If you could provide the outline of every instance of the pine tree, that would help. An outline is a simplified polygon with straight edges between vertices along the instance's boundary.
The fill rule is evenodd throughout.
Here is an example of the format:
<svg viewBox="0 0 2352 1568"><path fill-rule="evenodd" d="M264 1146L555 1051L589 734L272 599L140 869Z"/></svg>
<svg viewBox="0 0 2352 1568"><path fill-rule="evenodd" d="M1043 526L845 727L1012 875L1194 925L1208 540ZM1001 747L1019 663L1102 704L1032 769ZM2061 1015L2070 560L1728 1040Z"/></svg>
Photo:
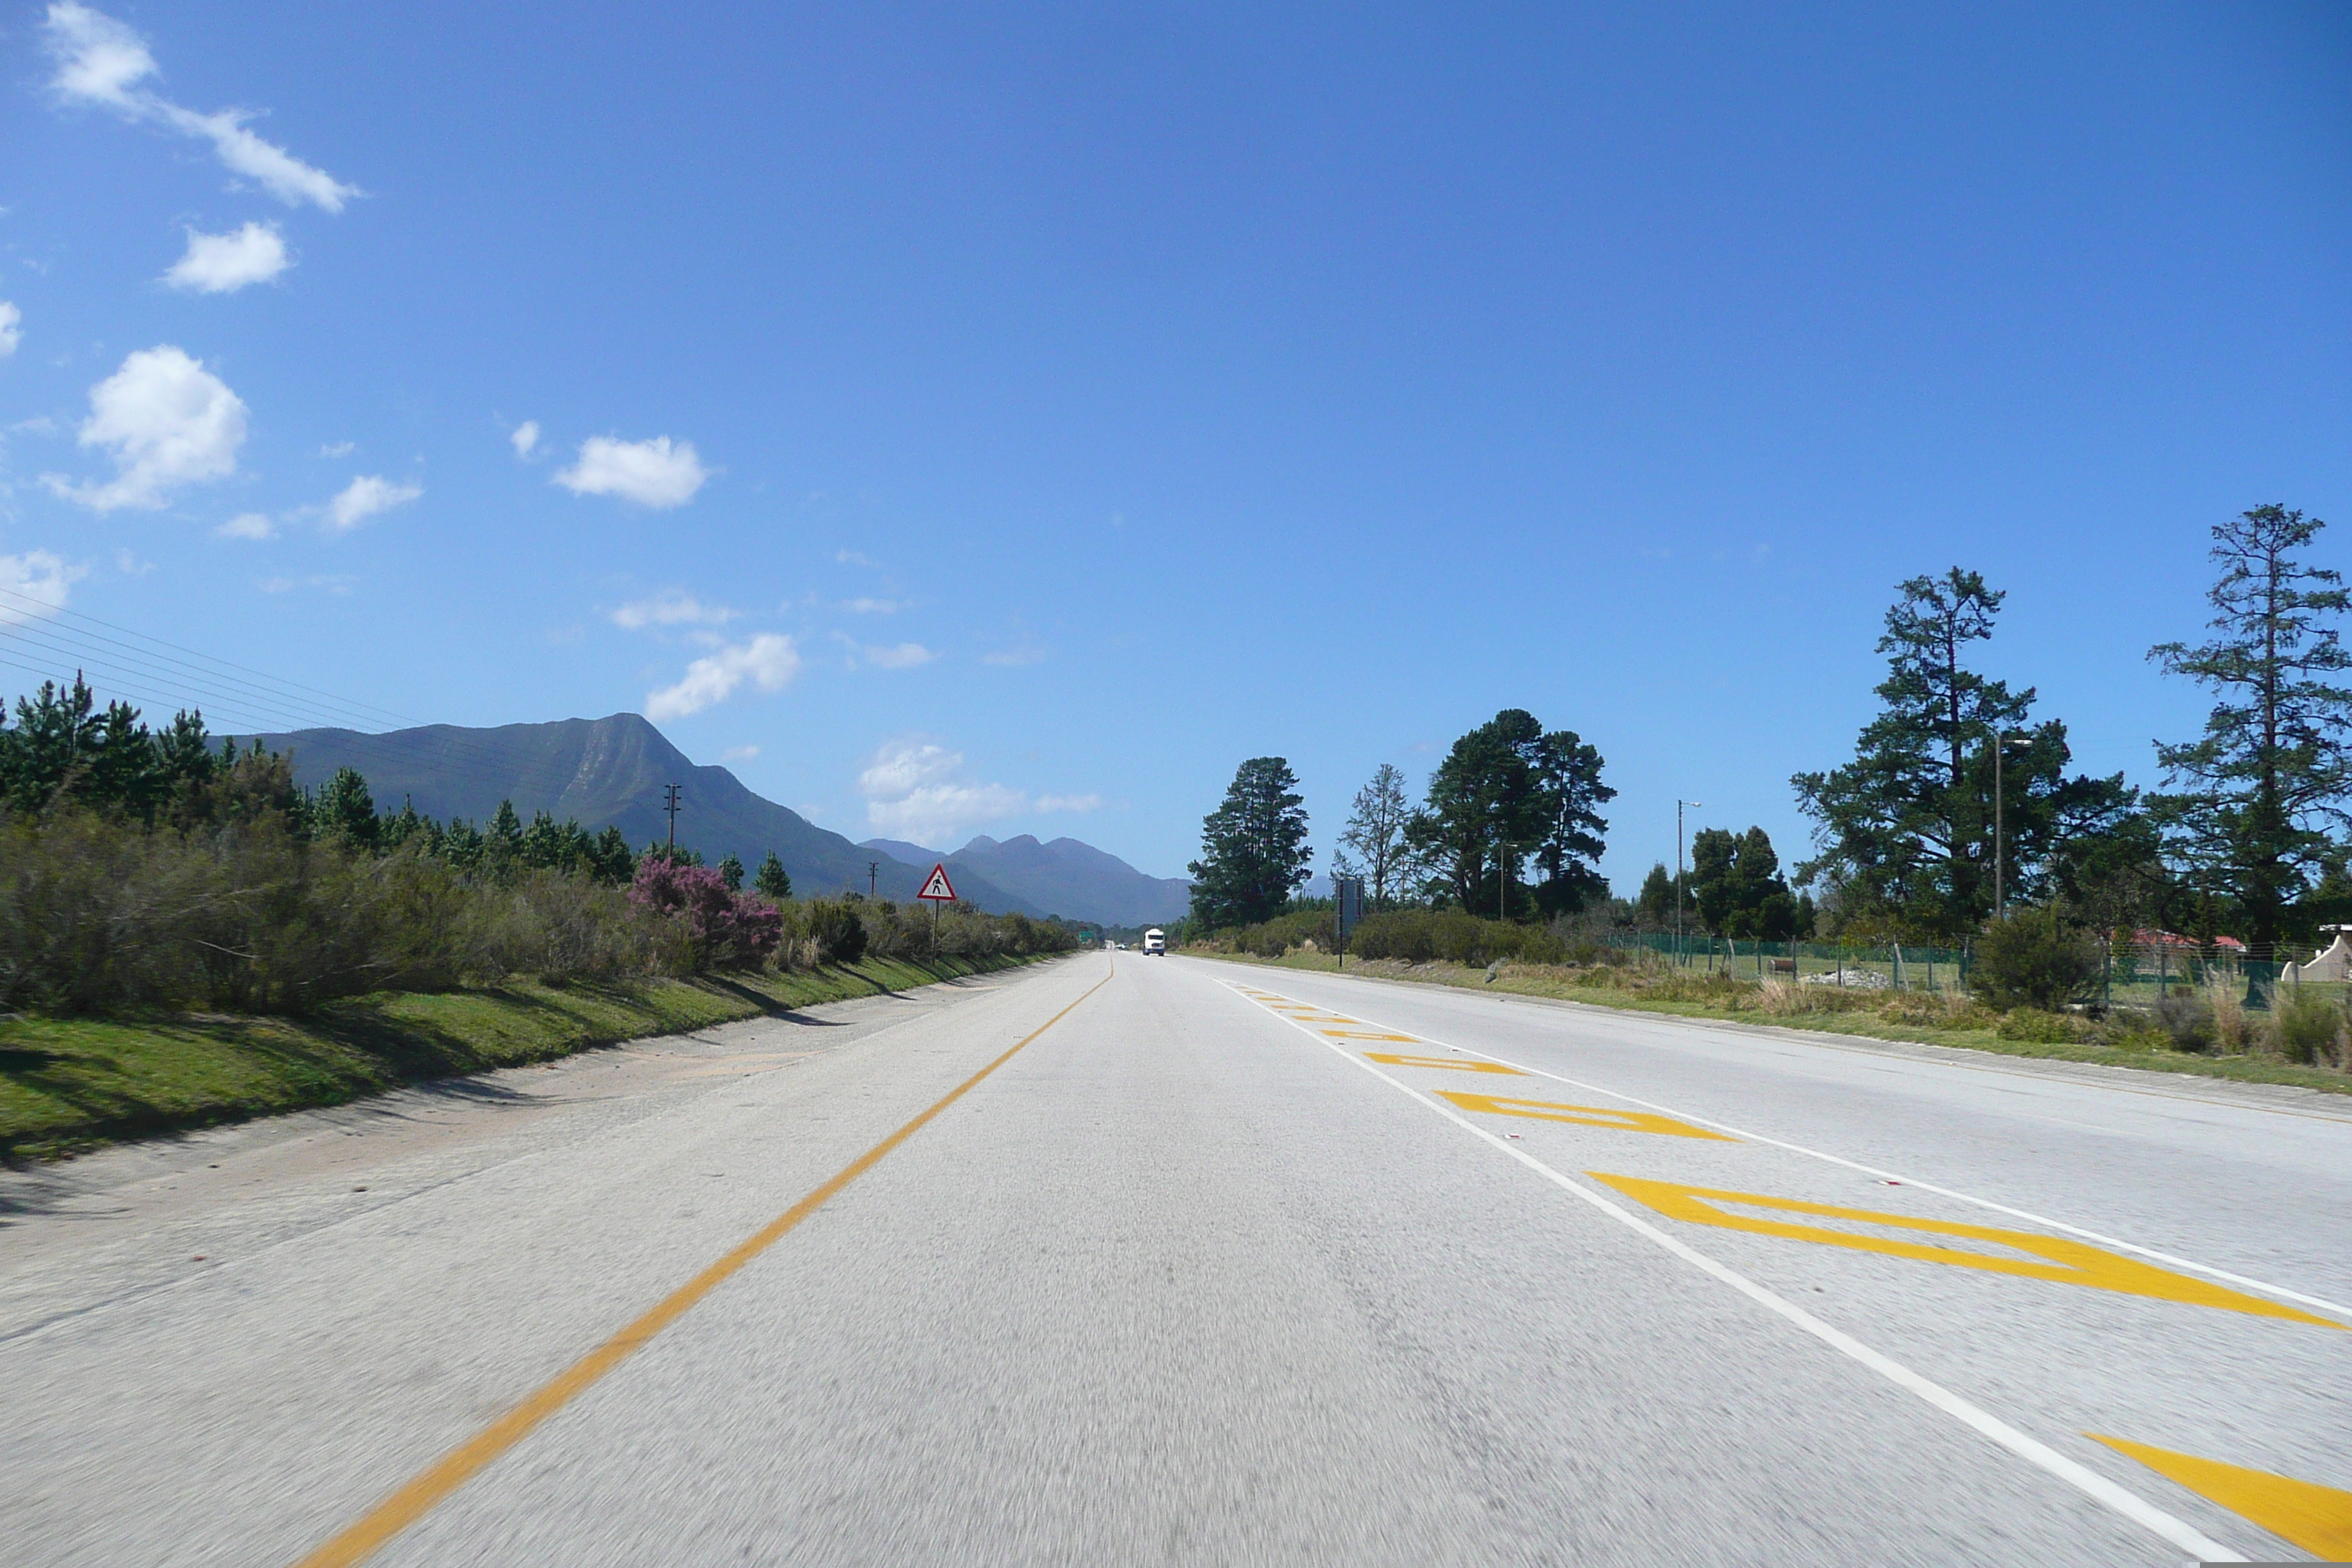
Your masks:
<svg viewBox="0 0 2352 1568"><path fill-rule="evenodd" d="M771 848L759 867L754 882L755 890L771 900L781 901L790 899L792 895L791 880L776 853Z"/></svg>
<svg viewBox="0 0 2352 1568"><path fill-rule="evenodd" d="M1573 731L1545 731L1530 712L1508 710L1457 740L1432 776L1424 806L1407 826L1408 843L1433 867L1444 893L1464 909L1482 916L1504 913L1506 875L1522 907L1530 904L1544 914L1572 911L1607 890L1594 866L1605 847L1600 836L1607 826L1596 810L1616 793L1601 782L1601 758ZM1531 888L1516 875L1521 858L1532 852L1542 878Z"/></svg>
<svg viewBox="0 0 2352 1568"><path fill-rule="evenodd" d="M2344 738L2352 719L2352 690L2336 681L2352 664L2331 621L2348 608L2340 574L2305 564L2299 557L2326 523L2271 504L2214 527L2212 558L2221 571L2209 595L2217 639L2194 647L2179 643L2160 644L2149 654L2168 673L2185 676L2219 693L2200 739L2157 748L2170 790L2153 803L2168 830L2169 846L2200 884L2236 901L2245 939L2257 956L2269 957L2284 931L2289 910L2332 850L2328 829L2347 825L2346 798L2352 790L2352 752Z"/></svg>
<svg viewBox="0 0 2352 1568"><path fill-rule="evenodd" d="M1405 833L1412 813L1404 786L1404 774L1392 764L1383 763L1356 796L1339 842L1360 857L1374 910L1391 909L1404 890L1412 858Z"/></svg>
<svg viewBox="0 0 2352 1568"><path fill-rule="evenodd" d="M1311 854L1306 843L1307 821L1295 775L1283 757L1260 757L1242 763L1221 806L1203 820L1202 858L1187 868L1193 879L1192 917L1205 931L1259 923L1281 912L1295 889L1307 878Z"/></svg>
<svg viewBox="0 0 2352 1568"><path fill-rule="evenodd" d="M740 858L731 851L723 857L717 869L725 887L731 892L740 892L746 870Z"/></svg>
<svg viewBox="0 0 2352 1568"><path fill-rule="evenodd" d="M2026 728L2035 691L2016 692L1964 663L1969 643L1989 639L2004 595L1987 586L1979 574L1955 567L1940 577L1917 577L1902 584L1877 647L1889 660L1889 677L1876 688L1884 710L1860 731L1854 760L1831 772L1796 774L1791 780L1801 808L1815 823L1816 857L1795 868L1801 885L1827 877L1849 918L1861 913L1927 934L1956 940L1976 930L1991 911L1995 777L2000 777L2008 893L2032 891L2059 845L2114 829L2135 805L2120 773L2105 778L2064 775L2071 755L2063 723L2050 720ZM2010 749L1997 771L1993 748L2011 739L2024 742Z"/></svg>

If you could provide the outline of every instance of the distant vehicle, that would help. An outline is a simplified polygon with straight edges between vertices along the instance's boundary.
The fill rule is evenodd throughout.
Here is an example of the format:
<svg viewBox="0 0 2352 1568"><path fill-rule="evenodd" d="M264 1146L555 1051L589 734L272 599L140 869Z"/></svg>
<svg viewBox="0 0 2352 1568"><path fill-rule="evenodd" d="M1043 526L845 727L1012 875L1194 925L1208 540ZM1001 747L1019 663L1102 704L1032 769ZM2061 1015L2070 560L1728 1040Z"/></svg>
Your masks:
<svg viewBox="0 0 2352 1568"><path fill-rule="evenodd" d="M1118 951L1129 951L1129 944L1125 942L1119 942L1116 944Z"/></svg>
<svg viewBox="0 0 2352 1568"><path fill-rule="evenodd" d="M1165 954L1165 933L1156 927L1146 931L1142 940L1142 951L1147 955L1160 956Z"/></svg>
<svg viewBox="0 0 2352 1568"><path fill-rule="evenodd" d="M1112 939L1105 938L1102 945L1104 951L1118 951L1120 945Z"/></svg>

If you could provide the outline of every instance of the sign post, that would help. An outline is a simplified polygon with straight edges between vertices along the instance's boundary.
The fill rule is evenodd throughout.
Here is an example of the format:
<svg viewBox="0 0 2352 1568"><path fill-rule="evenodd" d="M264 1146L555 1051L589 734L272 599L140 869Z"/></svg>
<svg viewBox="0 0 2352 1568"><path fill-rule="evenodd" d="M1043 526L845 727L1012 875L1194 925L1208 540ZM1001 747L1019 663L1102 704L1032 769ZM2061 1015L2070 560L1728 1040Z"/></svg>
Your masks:
<svg viewBox="0 0 2352 1568"><path fill-rule="evenodd" d="M930 903L934 912L934 954L936 957L939 907L942 902L954 902L957 896L946 873L943 863L937 863L917 895L918 899Z"/></svg>
<svg viewBox="0 0 2352 1568"><path fill-rule="evenodd" d="M1334 893L1336 946L1340 968L1344 968L1344 954L1347 942L1362 915L1363 882L1361 878L1351 876L1335 876L1332 879Z"/></svg>

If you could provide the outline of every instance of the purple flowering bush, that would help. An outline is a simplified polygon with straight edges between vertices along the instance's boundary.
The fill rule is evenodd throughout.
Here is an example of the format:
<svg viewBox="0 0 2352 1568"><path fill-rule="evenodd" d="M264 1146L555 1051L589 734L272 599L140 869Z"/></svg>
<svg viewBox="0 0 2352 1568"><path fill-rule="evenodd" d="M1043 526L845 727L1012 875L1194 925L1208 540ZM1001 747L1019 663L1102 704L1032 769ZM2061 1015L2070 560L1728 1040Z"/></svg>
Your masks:
<svg viewBox="0 0 2352 1568"><path fill-rule="evenodd" d="M760 897L730 890L719 872L705 867L678 865L670 860L648 856L639 866L628 896L632 901L682 925L692 945L696 971L757 968L775 951L782 934L782 912Z"/></svg>

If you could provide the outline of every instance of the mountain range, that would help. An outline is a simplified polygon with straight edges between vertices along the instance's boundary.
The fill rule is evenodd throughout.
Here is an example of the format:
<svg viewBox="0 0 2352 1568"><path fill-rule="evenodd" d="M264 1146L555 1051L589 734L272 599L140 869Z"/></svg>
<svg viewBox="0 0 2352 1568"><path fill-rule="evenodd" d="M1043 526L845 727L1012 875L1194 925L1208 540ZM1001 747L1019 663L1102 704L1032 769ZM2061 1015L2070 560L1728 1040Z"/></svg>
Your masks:
<svg viewBox="0 0 2352 1568"><path fill-rule="evenodd" d="M1190 907L1190 884L1181 879L1151 878L1106 852L1067 837L1042 844L1035 837L1025 835L1002 841L980 835L955 851L938 851L901 840L878 838L863 841L861 847L884 853L927 872L931 864L943 863L957 891L962 894L968 879L994 885L1033 903L1059 911L1087 910L1080 918L1113 926L1132 927L1171 922L1183 916Z"/></svg>
<svg viewBox="0 0 2352 1568"><path fill-rule="evenodd" d="M1027 836L1003 843L982 837L950 856L886 839L863 847L749 790L725 766L695 766L646 718L623 712L608 717L478 728L436 725L378 733L320 728L258 736L263 744L290 755L298 783L315 788L347 765L365 775L379 809L396 810L404 799L425 816L487 820L506 799L526 818L541 810L595 830L614 825L636 846L666 838L665 785L683 786L677 837L714 864L730 852L752 868L772 848L802 896L872 889L886 899L910 900L934 862L946 861L958 896L982 909L1123 926L1173 919L1189 906L1187 883L1147 877L1117 858L1067 837L1045 845Z"/></svg>

